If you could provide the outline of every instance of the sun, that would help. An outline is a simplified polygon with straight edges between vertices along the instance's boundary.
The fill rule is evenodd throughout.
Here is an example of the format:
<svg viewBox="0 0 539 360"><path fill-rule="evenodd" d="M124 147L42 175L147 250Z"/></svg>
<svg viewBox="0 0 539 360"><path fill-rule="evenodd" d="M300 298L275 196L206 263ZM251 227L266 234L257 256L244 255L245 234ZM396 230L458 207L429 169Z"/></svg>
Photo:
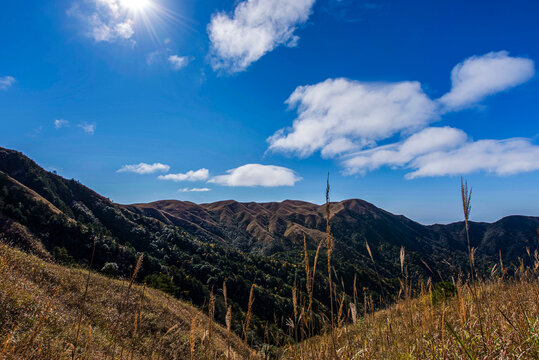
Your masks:
<svg viewBox="0 0 539 360"><path fill-rule="evenodd" d="M134 12L141 12L143 11L151 5L151 1L149 0L120 0L121 5L127 9Z"/></svg>

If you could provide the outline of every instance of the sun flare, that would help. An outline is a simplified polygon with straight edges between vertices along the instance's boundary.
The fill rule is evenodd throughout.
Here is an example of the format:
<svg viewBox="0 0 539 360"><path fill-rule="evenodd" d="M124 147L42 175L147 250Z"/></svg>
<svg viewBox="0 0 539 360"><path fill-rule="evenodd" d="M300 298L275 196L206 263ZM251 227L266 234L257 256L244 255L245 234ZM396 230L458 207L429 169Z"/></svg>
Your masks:
<svg viewBox="0 0 539 360"><path fill-rule="evenodd" d="M141 12L147 8L151 5L151 1L149 0L120 0L121 5L127 9L131 11Z"/></svg>

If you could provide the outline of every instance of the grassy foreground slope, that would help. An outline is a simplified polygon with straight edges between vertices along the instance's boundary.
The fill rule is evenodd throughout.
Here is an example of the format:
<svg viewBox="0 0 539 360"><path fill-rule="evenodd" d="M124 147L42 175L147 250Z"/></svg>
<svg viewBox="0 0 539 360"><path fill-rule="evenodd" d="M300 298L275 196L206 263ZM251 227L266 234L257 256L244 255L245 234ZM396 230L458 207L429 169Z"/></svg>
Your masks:
<svg viewBox="0 0 539 360"><path fill-rule="evenodd" d="M214 323L210 327L210 319L194 307L156 290L134 285L128 291L128 281L114 280L91 272L87 296L83 302L88 271L53 264L0 243L0 359L212 359L227 358L227 351L230 359L265 358L247 347L232 333L229 339L226 329ZM454 287L448 285L443 292L424 285L420 296L412 299L406 289L402 299L386 310L372 312L369 303L339 304L356 322L352 325L338 323L335 330L323 336L314 337L296 345L284 346L275 356L285 359L539 359L539 258L535 255L535 268L519 268L516 278L504 281L495 268L491 279L468 285L458 281ZM352 311L362 312L365 306L367 315L361 318ZM77 338L77 329L80 321L80 330Z"/></svg>
<svg viewBox="0 0 539 360"><path fill-rule="evenodd" d="M83 300L89 271L53 264L0 243L0 359L186 359L225 358L230 343L230 358L244 358L249 352L240 339L232 333L227 343L227 329L213 323L210 328L209 318L194 307L157 290L134 285L129 289L129 282L111 279L91 272L87 295Z"/></svg>
<svg viewBox="0 0 539 360"><path fill-rule="evenodd" d="M403 299L387 309L369 314L352 325L341 327L325 336L317 336L295 346L291 346L286 349L283 357L287 359L539 359L539 262L536 257L535 269L521 270L518 278L507 281L494 278L485 282L477 281L475 286L457 283L455 287L448 286L451 296L445 296L439 292L435 293L424 288L420 297L413 299Z"/></svg>

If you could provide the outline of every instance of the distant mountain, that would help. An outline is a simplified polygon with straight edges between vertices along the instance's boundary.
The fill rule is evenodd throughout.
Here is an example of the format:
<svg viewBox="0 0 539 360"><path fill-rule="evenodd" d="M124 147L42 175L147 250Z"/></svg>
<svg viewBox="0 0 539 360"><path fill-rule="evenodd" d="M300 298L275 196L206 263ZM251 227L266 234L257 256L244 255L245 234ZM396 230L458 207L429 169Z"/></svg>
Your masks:
<svg viewBox="0 0 539 360"><path fill-rule="evenodd" d="M269 203L240 203L232 200L206 204L169 200L144 204L122 205L116 204L74 180L68 180L45 170L19 152L0 148L0 239L47 259L69 264L87 263L94 236L98 238L95 268L114 276L128 276L139 254L145 253L141 277L149 284L202 307L206 304L211 289L217 294L216 318L224 323L225 310L221 289L225 279L234 316L233 327L239 333L248 301L251 284L256 283L252 341L262 343L266 324L280 331L281 341L288 339L287 319L293 311L291 295L295 283L300 289L300 301L304 300L305 279L303 241L305 234L311 265L318 243L323 242L314 295L317 314L328 314L329 298L325 245L326 231L325 206L291 200ZM401 247L405 248L406 275L414 282L430 278L434 281L447 280L467 270L467 246L463 223L425 226L399 215L394 215L362 200L353 199L330 204L332 233L335 243L332 261L337 292L352 298L355 278L359 297L366 295L379 299L376 306L383 306L396 298L402 278L399 256ZM538 248L537 232L539 217L510 216L494 223L471 223L471 243L477 248L476 261L478 270L486 275L501 253L506 268L520 257L527 262L528 253ZM367 249L367 243L371 249L372 261Z"/></svg>
<svg viewBox="0 0 539 360"><path fill-rule="evenodd" d="M167 224L179 226L203 239L229 245L245 251L270 255L291 250L303 246L303 237L305 234L311 246L315 246L326 237L325 205L319 205L301 201L288 200L281 202L259 203L240 203L232 200L203 204L174 200L164 200L145 204L123 205L130 211L157 219ZM467 255L467 243L464 222L441 225L424 226L403 216L394 215L362 200L353 199L331 204L331 221L333 234L340 247L349 257L353 254L359 258L365 258L365 240L370 244L371 249L385 249L397 260L401 245L407 250L421 254L423 261L433 257L447 262L458 257L460 263ZM526 249L538 247L537 232L539 225L539 217L519 216L508 216L494 223L482 223L470 222L471 245L477 249L477 255L492 259L498 258L501 250L502 259L512 262L527 255Z"/></svg>

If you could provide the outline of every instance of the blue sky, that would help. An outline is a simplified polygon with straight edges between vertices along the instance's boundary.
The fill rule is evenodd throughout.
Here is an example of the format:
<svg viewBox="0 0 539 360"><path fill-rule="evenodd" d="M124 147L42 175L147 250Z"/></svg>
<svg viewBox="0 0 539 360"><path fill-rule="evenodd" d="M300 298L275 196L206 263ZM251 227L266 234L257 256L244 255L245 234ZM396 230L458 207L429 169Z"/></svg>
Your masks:
<svg viewBox="0 0 539 360"><path fill-rule="evenodd" d="M0 14L0 146L20 150L47 169L79 181L119 203L146 202L161 199L177 199L201 202L234 199L241 201L276 201L294 199L323 203L326 173L331 172L332 199L361 198L383 208L424 223L459 221L461 217L458 194L461 175L473 186L472 220L492 221L509 214L539 215L539 137L539 84L536 73L539 50L538 1L475 1L245 0L241 1L147 0L61 0L53 2L7 2Z"/></svg>

